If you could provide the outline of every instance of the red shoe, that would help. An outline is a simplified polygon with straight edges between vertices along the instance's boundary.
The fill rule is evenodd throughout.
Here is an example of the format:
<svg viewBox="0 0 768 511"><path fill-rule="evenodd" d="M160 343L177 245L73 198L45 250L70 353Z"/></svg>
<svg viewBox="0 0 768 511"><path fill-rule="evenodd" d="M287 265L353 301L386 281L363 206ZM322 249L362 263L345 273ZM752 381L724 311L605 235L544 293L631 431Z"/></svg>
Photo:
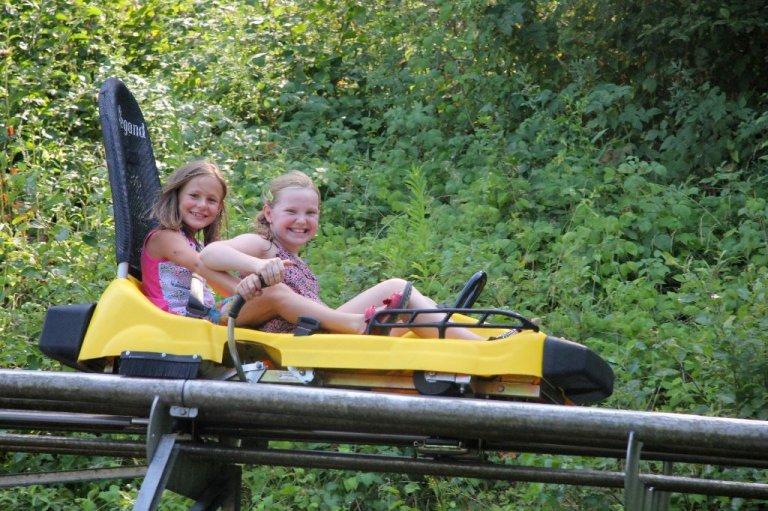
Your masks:
<svg viewBox="0 0 768 511"><path fill-rule="evenodd" d="M370 306L365 309L364 316L366 327L364 334L369 335L387 335L388 331L383 327L373 325L371 320L377 312L377 308L374 306Z"/></svg>
<svg viewBox="0 0 768 511"><path fill-rule="evenodd" d="M384 300L385 309L402 309L408 307L410 297L413 286L411 282L407 282L402 292L393 293L390 297ZM368 326L365 333L369 335L380 335L384 336L389 335L392 326L373 325L372 319L378 310L372 305L365 310L365 320ZM387 323L393 323L398 321L398 314L394 313L382 317L376 322Z"/></svg>

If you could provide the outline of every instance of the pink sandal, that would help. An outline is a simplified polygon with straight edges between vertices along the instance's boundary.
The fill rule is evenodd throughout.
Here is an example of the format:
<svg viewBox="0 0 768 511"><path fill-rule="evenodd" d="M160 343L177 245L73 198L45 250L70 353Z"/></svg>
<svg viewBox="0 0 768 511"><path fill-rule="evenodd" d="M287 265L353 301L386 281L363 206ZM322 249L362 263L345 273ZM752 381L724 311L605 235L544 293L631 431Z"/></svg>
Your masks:
<svg viewBox="0 0 768 511"><path fill-rule="evenodd" d="M391 326L383 326L377 323L393 323L398 321L398 314L394 313L384 316L376 321L372 321L377 311L376 307L370 306L365 311L365 321L367 325L365 333L369 335L377 335L386 336L390 334ZM411 282L407 282L402 292L396 292L383 301L385 309L400 309L407 308L409 303L411 291L413 286Z"/></svg>

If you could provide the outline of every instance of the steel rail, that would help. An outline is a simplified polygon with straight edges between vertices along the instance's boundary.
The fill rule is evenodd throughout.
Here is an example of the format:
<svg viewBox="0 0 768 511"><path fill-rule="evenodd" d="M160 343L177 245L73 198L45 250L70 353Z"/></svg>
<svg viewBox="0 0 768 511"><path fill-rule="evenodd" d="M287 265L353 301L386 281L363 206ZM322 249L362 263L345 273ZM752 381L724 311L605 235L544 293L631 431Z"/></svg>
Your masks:
<svg viewBox="0 0 768 511"><path fill-rule="evenodd" d="M125 440L94 438L82 438L44 434L20 434L3 432L0 436L0 452L29 452L69 454L85 456L124 457L142 458L146 456L146 443L135 440Z"/></svg>
<svg viewBox="0 0 768 511"><path fill-rule="evenodd" d="M226 466L238 463L495 479L617 488L624 487L628 505L637 510L641 499L632 499L632 488L648 492L682 492L768 500L768 485L756 482L697 479L666 474L648 474L637 470L638 460L764 468L768 467L768 422L681 414L630 411L477 399L431 397L286 385L194 380L163 380L80 373L12 370L0 370L0 428L36 431L72 430L102 435L98 439L0 433L0 451L19 450L87 455L107 455L143 458L156 452L157 445L167 445L170 460L178 453L186 462L202 459L193 466L205 467L208 462ZM476 453L510 452L626 459L626 472L577 469L565 470L510 464L492 456ZM282 440L413 447L414 457L270 448L269 440ZM418 443L436 437L467 441L468 454L463 457L416 457ZM169 472L152 463L155 473L145 477L161 491ZM103 438L104 432L132 436L133 440ZM134 438L145 435L147 450ZM148 491L145 498L157 498L157 492ZM221 441L204 442L208 436Z"/></svg>
<svg viewBox="0 0 768 511"><path fill-rule="evenodd" d="M137 418L129 416L86 413L64 412L55 412L36 410L18 410L0 409L0 424L9 427L16 425L24 425L39 426L45 424L58 425L64 427L71 425L75 425L79 427L90 427L94 429L121 430L137 427Z"/></svg>
<svg viewBox="0 0 768 511"><path fill-rule="evenodd" d="M203 423L198 430L199 434L221 435L243 439L272 440L279 440L308 443L325 442L352 445L367 445L371 446L384 445L405 448L413 448L416 443L430 438L423 435L403 435L348 432L337 430L307 430L284 428L278 429L254 427L245 428L218 426ZM607 444L599 446L574 445L565 441L545 443L532 441L528 442L513 440L482 441L478 440L474 444L481 443L483 451L488 452L548 454L620 459L626 456L626 445ZM643 459L647 461L674 461L693 464L706 464L760 468L768 468L768 458L743 453L740 457L734 456L732 451L726 450L700 449L652 450L643 448Z"/></svg>
<svg viewBox="0 0 768 511"><path fill-rule="evenodd" d="M768 422L761 421L654 412L644 412L499 401L415 396L269 384L255 384L194 380L166 380L134 378L78 373L2 370L0 374L0 394L9 397L33 399L58 399L65 401L74 393L84 402L111 402L150 407L155 395L168 404L196 408L215 415L221 412L284 414L301 418L300 423L314 429L316 419L344 420L352 431L373 423L393 434L419 434L433 436L460 436L466 438L481 438L489 441L514 439L546 443L556 439L567 439L569 444L579 446L601 446L611 442L616 446L624 444L632 431L642 440L646 449L708 449L768 459Z"/></svg>
<svg viewBox="0 0 768 511"><path fill-rule="evenodd" d="M455 461L447 459L439 460L392 455L378 455L305 451L293 449L232 448L181 442L179 452L201 459L256 465L291 466L311 468L381 472L518 481L614 488L622 488L626 474L621 472L578 469L561 469L482 462ZM145 458L145 446L139 442L110 441L61 437L3 434L0 438L0 451L11 450L98 456ZM642 474L639 481L660 491L679 492L757 499L768 499L768 485L761 483L698 479L687 477ZM0 487L46 484L92 480L143 477L147 467L135 467L122 474L119 469L100 469L0 477Z"/></svg>
<svg viewBox="0 0 768 511"><path fill-rule="evenodd" d="M11 488L15 487L45 484L57 484L105 480L134 479L142 477L147 473L147 467L138 466L136 467L121 467L77 470L73 471L52 472L24 474L14 474L0 475L0 488Z"/></svg>
<svg viewBox="0 0 768 511"><path fill-rule="evenodd" d="M65 401L48 399L12 398L5 396L0 396L0 409L17 410L49 411L72 412L80 412L85 409L94 414L114 415L133 416L134 417L143 415L146 416L148 409L146 405L135 406L135 405L129 406L121 402L106 402L82 401L71 396Z"/></svg>
<svg viewBox="0 0 768 511"><path fill-rule="evenodd" d="M296 466L308 468L317 468L443 476L561 484L600 487L620 488L624 486L625 474L621 472L602 471L582 469L556 469L539 467L429 460L390 456L300 451L294 450L242 450L230 448L215 448L181 444L180 452L205 459L227 460L238 463L261 465ZM699 479L687 477L641 474L640 481L661 491L692 493L747 498L768 499L768 484Z"/></svg>

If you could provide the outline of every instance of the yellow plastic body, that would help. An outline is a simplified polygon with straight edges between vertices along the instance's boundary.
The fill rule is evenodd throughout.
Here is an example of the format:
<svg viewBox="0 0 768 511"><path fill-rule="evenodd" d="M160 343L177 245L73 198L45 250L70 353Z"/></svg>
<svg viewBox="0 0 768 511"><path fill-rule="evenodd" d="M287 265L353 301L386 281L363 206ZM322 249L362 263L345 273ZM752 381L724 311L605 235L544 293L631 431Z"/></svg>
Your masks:
<svg viewBox="0 0 768 511"><path fill-rule="evenodd" d="M249 344L266 354L275 365L320 369L401 370L416 370L457 373L480 376L519 375L537 378L542 376L542 362L545 333L525 331L507 338L488 342L450 339L428 339L411 336L395 337L337 334L318 334L297 337L291 334L273 334L245 328L236 328L235 335L237 342ZM174 315L160 310L145 297L134 279L118 279L112 281L99 300L80 350L79 361L120 356L125 351L153 352L180 355L199 355L205 360L221 363L227 346L227 328L203 320ZM487 329L477 332L486 335L494 334Z"/></svg>

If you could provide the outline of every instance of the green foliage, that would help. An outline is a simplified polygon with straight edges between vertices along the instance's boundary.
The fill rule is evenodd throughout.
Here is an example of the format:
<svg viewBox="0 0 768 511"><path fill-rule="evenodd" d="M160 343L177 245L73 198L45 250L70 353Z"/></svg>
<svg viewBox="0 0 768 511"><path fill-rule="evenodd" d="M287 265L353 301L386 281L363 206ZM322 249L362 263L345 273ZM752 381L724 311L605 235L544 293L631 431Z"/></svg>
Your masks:
<svg viewBox="0 0 768 511"><path fill-rule="evenodd" d="M744 93L749 94L765 92L765 69L760 63L765 51L765 34L768 29L768 17L760 1L718 1L706 0L636 3L617 0L572 1L571 21L561 32L561 43L580 58L592 60L598 68L598 74L612 81L632 81L639 92L662 93L682 74L696 75L697 85L709 82L732 94Z"/></svg>
<svg viewBox="0 0 768 511"><path fill-rule="evenodd" d="M408 277L436 301L449 302L471 274L482 268L490 274L480 304L507 307L540 319L545 331L584 343L610 361L617 375L614 396L603 406L767 419L766 289L768 285L767 216L766 11L758 1L629 2L614 0L519 0L288 2L81 0L73 2L3 2L0 23L0 319L3 367L57 369L35 347L48 305L95 301L114 273L111 206L96 106L96 91L108 76L120 76L139 99L150 127L159 168L164 173L191 158L204 157L219 161L231 183L230 235L248 230L266 182L286 169L298 168L315 177L323 196L321 233L304 255L318 271L323 297L333 306L386 277ZM557 486L278 468L249 469L244 504L253 509L621 509L616 492ZM39 509L113 509L131 507L136 486L105 484L0 491L0 507ZM6 455L2 466L11 471L82 467L84 460ZM748 503L678 495L672 503L679 509L751 509ZM609 463L572 459L561 465L619 470ZM168 496L167 509L185 508L183 498ZM681 475L711 475L706 468L681 469ZM505 461L533 465L539 458L523 456Z"/></svg>
<svg viewBox="0 0 768 511"><path fill-rule="evenodd" d="M704 178L724 162L741 163L764 155L766 68L762 63L768 32L768 16L760 1L717 1L707 0L639 3L617 0L579 1L570 3L571 8L566 15L569 21L560 32L560 45L564 60L579 83L591 87L602 88L601 80L613 87L619 86L632 99L615 118L624 117L624 123L632 123L619 135L635 154L644 158L657 159L670 169L670 177L683 180L693 172ZM603 112L596 112L596 122L607 124Z"/></svg>

